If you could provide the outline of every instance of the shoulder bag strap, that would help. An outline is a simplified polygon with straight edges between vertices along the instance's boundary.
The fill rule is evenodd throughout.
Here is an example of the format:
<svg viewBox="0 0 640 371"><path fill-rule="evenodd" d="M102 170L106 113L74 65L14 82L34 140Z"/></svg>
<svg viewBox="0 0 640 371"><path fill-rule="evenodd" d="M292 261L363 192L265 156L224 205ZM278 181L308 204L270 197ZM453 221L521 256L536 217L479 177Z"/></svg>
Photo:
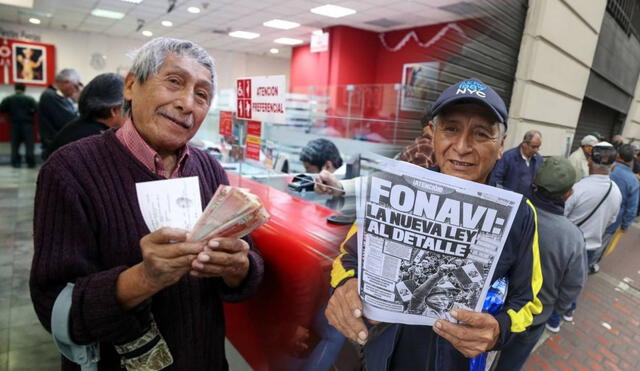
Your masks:
<svg viewBox="0 0 640 371"><path fill-rule="evenodd" d="M608 189L604 196L596 206L591 212L588 216L579 223L576 225L579 227L585 223L598 209L605 200L609 194L612 188L612 183L614 183L610 180L609 188Z"/></svg>

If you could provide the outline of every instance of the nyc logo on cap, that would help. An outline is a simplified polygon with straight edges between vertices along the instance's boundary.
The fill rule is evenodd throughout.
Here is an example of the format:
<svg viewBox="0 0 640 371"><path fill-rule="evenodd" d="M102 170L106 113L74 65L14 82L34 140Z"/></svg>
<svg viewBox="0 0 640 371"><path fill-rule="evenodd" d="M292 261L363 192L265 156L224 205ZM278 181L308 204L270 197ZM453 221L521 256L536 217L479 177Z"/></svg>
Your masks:
<svg viewBox="0 0 640 371"><path fill-rule="evenodd" d="M475 95L482 98L486 98L486 93L483 91L488 88L484 84L478 81L472 80L467 80L460 83L456 92L456 95L462 94L465 95Z"/></svg>

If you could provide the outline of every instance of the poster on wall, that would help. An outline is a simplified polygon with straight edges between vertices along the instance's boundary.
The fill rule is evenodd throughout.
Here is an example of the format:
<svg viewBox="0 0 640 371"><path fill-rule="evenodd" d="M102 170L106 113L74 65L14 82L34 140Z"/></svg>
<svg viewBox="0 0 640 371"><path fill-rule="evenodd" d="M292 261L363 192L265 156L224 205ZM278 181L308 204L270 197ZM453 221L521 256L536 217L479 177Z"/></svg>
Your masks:
<svg viewBox="0 0 640 371"><path fill-rule="evenodd" d="M2 38L0 41L0 84L7 84L12 85L16 83L24 83L29 85L46 87L54 82L55 72L55 46L48 44L38 43L21 40Z"/></svg>
<svg viewBox="0 0 640 371"><path fill-rule="evenodd" d="M401 96L401 111L410 111L425 112L428 106L428 96L435 91L435 84L437 80L439 68L439 62L425 62L419 63L404 64L403 68L402 83L403 88Z"/></svg>

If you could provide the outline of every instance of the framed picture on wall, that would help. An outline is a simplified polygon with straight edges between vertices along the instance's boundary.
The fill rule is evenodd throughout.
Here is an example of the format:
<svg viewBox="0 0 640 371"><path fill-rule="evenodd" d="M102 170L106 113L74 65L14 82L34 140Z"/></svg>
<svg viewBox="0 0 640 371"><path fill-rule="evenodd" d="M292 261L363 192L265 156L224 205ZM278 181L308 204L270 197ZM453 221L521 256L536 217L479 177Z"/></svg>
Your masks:
<svg viewBox="0 0 640 371"><path fill-rule="evenodd" d="M401 111L410 111L425 112L428 106L428 96L434 92L439 70L439 62L425 62L421 63L412 63L403 65L402 88L400 107Z"/></svg>
<svg viewBox="0 0 640 371"><path fill-rule="evenodd" d="M30 44L14 43L12 45L14 58L13 59L13 81L16 82L27 83L44 84L46 83L47 59L47 51L45 47Z"/></svg>

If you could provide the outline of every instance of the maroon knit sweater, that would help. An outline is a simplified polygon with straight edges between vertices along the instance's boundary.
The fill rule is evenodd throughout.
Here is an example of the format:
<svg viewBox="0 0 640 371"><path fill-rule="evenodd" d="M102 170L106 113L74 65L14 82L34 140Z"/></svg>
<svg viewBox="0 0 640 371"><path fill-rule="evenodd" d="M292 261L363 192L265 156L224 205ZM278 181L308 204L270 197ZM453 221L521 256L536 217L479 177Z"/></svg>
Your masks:
<svg viewBox="0 0 640 371"><path fill-rule="evenodd" d="M67 282L75 282L71 310L71 335L76 343L101 342L100 370L119 370L119 358L112 345L132 341L146 331L151 312L174 357L174 364L167 370L224 370L228 368L224 351L224 321L222 301L239 301L256 291L263 274L263 260L253 246L249 253L250 265L249 274L240 287L231 289L219 278L200 279L187 275L174 285L163 290L133 310L124 311L116 301L116 281L122 271L142 261L139 240L149 232L140 211L135 190L135 183L162 179L146 168L116 139L115 131L111 130L101 135L86 138L62 148L50 157L39 173L35 203L34 228L34 253L30 282L31 296L37 315L46 329L50 331L50 318L54 301ZM227 176L219 164L204 152L190 147L190 155L184 165L182 176L198 176L203 206L207 204L219 184L228 184ZM62 370L80 370L77 366L63 358Z"/></svg>

